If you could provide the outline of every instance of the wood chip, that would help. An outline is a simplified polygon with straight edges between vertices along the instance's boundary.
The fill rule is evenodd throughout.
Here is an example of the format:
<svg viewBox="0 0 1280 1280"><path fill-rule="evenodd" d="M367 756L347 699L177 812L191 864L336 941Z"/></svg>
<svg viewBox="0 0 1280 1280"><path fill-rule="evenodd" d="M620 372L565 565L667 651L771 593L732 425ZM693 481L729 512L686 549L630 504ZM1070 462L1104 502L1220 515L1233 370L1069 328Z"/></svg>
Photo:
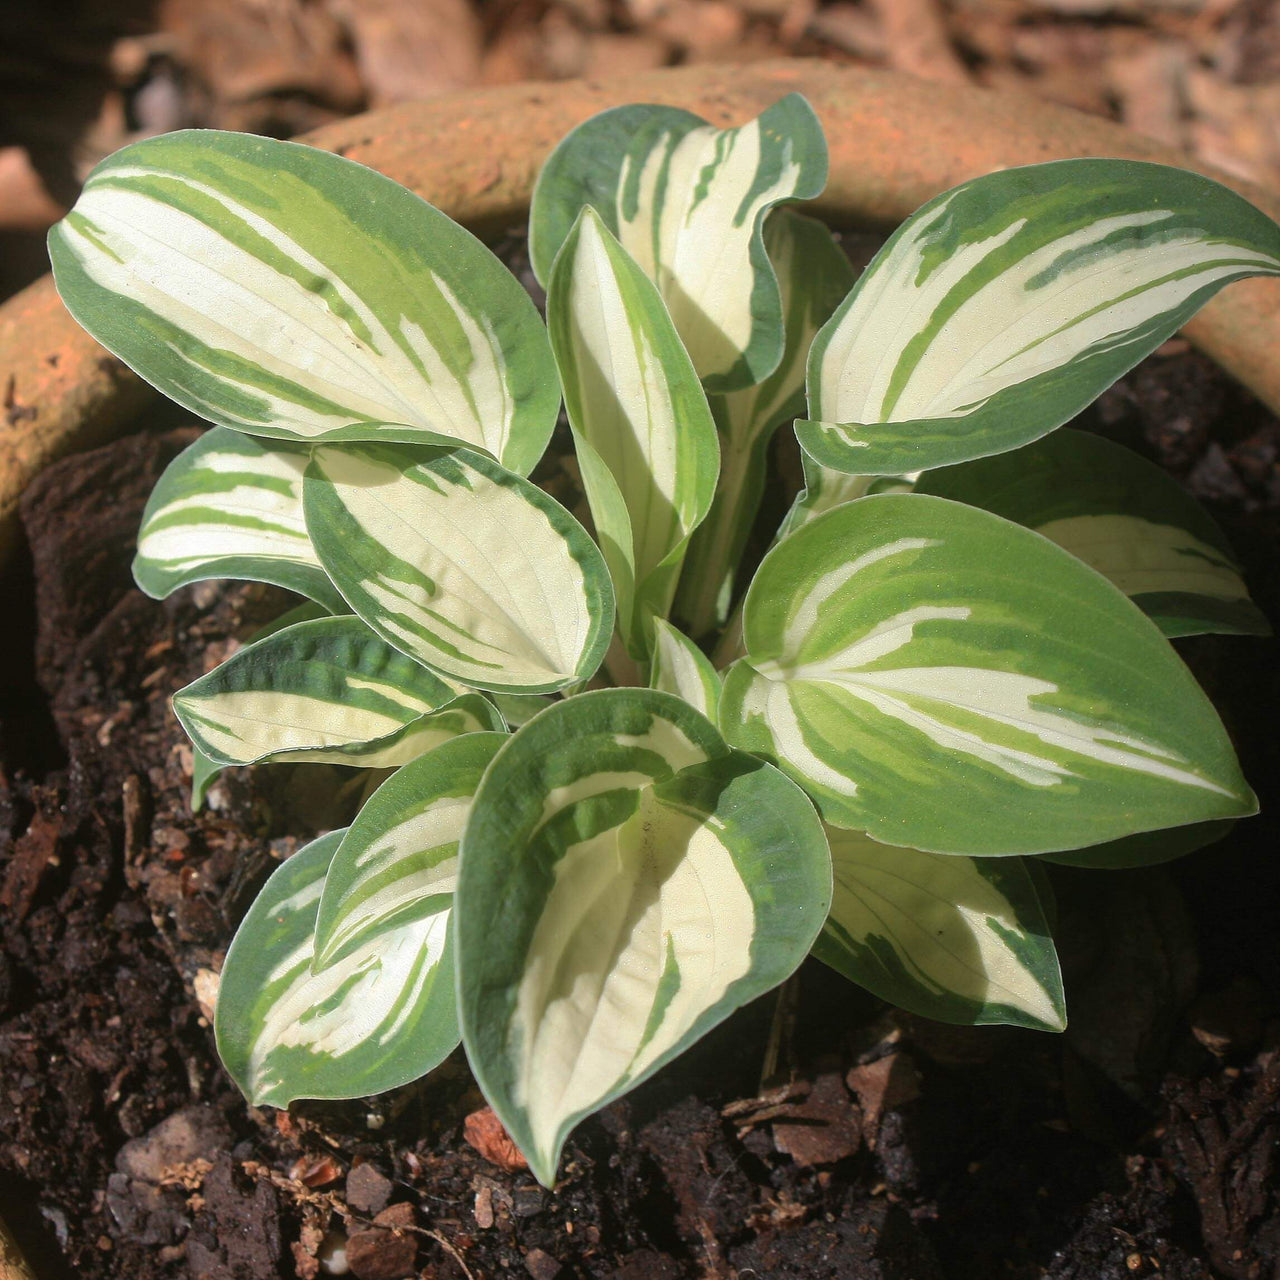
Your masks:
<svg viewBox="0 0 1280 1280"><path fill-rule="evenodd" d="M531 1248L525 1257L525 1269L533 1280L556 1280L562 1273L561 1264L553 1257L539 1248Z"/></svg>
<svg viewBox="0 0 1280 1280"><path fill-rule="evenodd" d="M858 1150L862 1135L862 1120L839 1074L831 1071L817 1077L806 1099L785 1106L784 1116L774 1120L773 1135L776 1148L804 1167L831 1164L852 1155Z"/></svg>
<svg viewBox="0 0 1280 1280"><path fill-rule="evenodd" d="M918 1073L909 1058L903 1052L896 1052L870 1063L852 1068L846 1076L847 1085L857 1094L862 1108L863 1136L869 1149L874 1149L881 1117L919 1096L920 1088Z"/></svg>
<svg viewBox="0 0 1280 1280"><path fill-rule="evenodd" d="M464 1124L464 1137L467 1143L489 1162L509 1172L527 1169L529 1164L507 1133L492 1108L487 1107L467 1115Z"/></svg>
<svg viewBox="0 0 1280 1280"><path fill-rule="evenodd" d="M62 819L60 815L48 816L41 810L37 810L25 832L14 842L13 852L0 887L0 905L17 924L27 916L47 867L58 865L56 850L62 827Z"/></svg>
<svg viewBox="0 0 1280 1280"><path fill-rule="evenodd" d="M934 81L967 84L972 81L968 71L952 45L948 31L936 0L871 0L870 7L880 19L891 65L910 74Z"/></svg>
<svg viewBox="0 0 1280 1280"><path fill-rule="evenodd" d="M214 1022L217 997L220 985L220 975L212 969L202 968L197 970L193 980L193 991L202 1015L210 1025Z"/></svg>
<svg viewBox="0 0 1280 1280"><path fill-rule="evenodd" d="M310 1189L314 1189L332 1184L342 1177L342 1167L335 1158L327 1154L305 1155L296 1160L290 1169L290 1178Z"/></svg>
<svg viewBox="0 0 1280 1280"><path fill-rule="evenodd" d="M482 37L480 17L468 0L329 0L329 7L349 30L355 52L356 62L373 106L430 98L476 84L479 79Z"/></svg>
<svg viewBox="0 0 1280 1280"><path fill-rule="evenodd" d="M665 11L652 26L652 32L683 52L692 52L704 55L725 50L739 41L744 33L746 21L742 12L724 0L682 0Z"/></svg>
<svg viewBox="0 0 1280 1280"><path fill-rule="evenodd" d="M417 1239L411 1234L377 1228L371 1228L350 1234L344 1255L351 1271L360 1280L404 1280L416 1272Z"/></svg>
<svg viewBox="0 0 1280 1280"><path fill-rule="evenodd" d="M346 1197L348 1204L359 1212L377 1214L386 1208L393 1190L393 1183L368 1162L352 1166L346 1181Z"/></svg>
<svg viewBox="0 0 1280 1280"><path fill-rule="evenodd" d="M495 1220L495 1216L493 1208L493 1193L491 1188L486 1185L481 1187L476 1193L474 1204L474 1214L478 1229L487 1230L493 1227Z"/></svg>
<svg viewBox="0 0 1280 1280"><path fill-rule="evenodd" d="M887 49L884 29L866 9L852 3L838 2L816 10L808 25L808 34L843 51L871 61L879 61L886 57Z"/></svg>
<svg viewBox="0 0 1280 1280"><path fill-rule="evenodd" d="M1132 53L1112 58L1108 65L1108 78L1119 101L1123 122L1136 131L1177 148L1185 148L1186 77L1190 57L1185 47L1168 40L1146 44Z"/></svg>
<svg viewBox="0 0 1280 1280"><path fill-rule="evenodd" d="M408 1230L416 1226L417 1220L417 1210L411 1202L405 1201L390 1206L377 1213L373 1220L375 1225L389 1229L398 1230Z"/></svg>

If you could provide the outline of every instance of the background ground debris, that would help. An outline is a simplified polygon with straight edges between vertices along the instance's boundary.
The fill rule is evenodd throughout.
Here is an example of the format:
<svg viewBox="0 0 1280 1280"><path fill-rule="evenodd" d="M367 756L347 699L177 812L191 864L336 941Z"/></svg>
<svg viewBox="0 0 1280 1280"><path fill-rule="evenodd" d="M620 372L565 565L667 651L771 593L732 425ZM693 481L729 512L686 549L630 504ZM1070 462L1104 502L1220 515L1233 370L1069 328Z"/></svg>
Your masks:
<svg viewBox="0 0 1280 1280"><path fill-rule="evenodd" d="M1263 184L1280 185L1280 7L1270 0L216 0L116 0L107 6L68 0L56 6L20 5L9 18L0 66L0 298L43 271L42 231L68 206L92 164L130 140L175 128L212 126L288 137L353 112L480 85L584 77L611 78L663 66L705 62L742 62L793 55L896 68L933 81L1014 88L1122 121L1140 132Z"/></svg>

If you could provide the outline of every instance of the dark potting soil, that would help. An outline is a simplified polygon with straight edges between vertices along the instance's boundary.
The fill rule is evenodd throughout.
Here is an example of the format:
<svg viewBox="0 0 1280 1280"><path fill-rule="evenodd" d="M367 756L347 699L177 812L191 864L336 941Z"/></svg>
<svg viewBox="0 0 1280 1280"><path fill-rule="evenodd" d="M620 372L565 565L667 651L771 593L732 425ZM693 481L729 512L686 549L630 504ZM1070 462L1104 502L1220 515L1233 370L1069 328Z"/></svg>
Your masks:
<svg viewBox="0 0 1280 1280"><path fill-rule="evenodd" d="M1280 876L1277 872L1277 648L1271 640L1208 638L1178 644L1220 706L1267 809L1222 844L1164 868L1112 873L1052 869L1072 1025L1066 1036L940 1026L894 1012L811 961L788 987L742 1010L685 1057L574 1133L554 1193L484 1157L473 1115L485 1106L459 1053L422 1083L371 1100L250 1110L217 1065L207 1013L211 984L236 923L274 865L317 830L345 822L363 777L319 765L229 771L200 815L188 811L190 756L167 699L291 601L266 586L196 585L159 604L133 588L127 570L143 502L165 463L194 433L188 429L146 433L52 467L24 502L31 556L6 595L15 659L6 665L0 808L0 1207L46 1280L65 1276L245 1280L324 1274L341 1260L362 1280L426 1277L841 1277L853 1280L1116 1280L1148 1276L1277 1280L1280 1252L1275 1155L1280 1134ZM1196 354L1174 344L1106 395L1085 422L1159 459L1204 498L1229 530L1262 607L1279 619L1280 426Z"/></svg>

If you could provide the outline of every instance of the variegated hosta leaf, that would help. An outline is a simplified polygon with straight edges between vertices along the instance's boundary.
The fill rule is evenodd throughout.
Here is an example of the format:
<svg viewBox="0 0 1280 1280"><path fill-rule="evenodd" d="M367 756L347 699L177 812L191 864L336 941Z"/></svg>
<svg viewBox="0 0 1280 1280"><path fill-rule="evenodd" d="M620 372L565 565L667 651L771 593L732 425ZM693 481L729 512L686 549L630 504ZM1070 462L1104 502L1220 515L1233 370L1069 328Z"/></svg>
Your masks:
<svg viewBox="0 0 1280 1280"><path fill-rule="evenodd" d="M708 720L673 696L649 690L618 689L587 693L556 705L530 722L500 750L481 783L463 839L455 915L458 944L459 1009L469 1060L485 1094L544 1185L552 1185L565 1136L580 1120L647 1077L744 1002L782 981L799 964L822 926L830 901L830 863L821 826L803 793L770 765L728 748Z"/></svg>
<svg viewBox="0 0 1280 1280"><path fill-rule="evenodd" d="M457 440L488 451L513 470L527 474L545 449L560 403L544 329L527 294L500 262L474 237L409 191L366 167L306 146L210 130L156 137L119 150L93 170L74 209L49 235L58 290L71 313L99 341L167 395L205 418L255 435L312 440L325 437Z"/></svg>
<svg viewBox="0 0 1280 1280"><path fill-rule="evenodd" d="M349 829L327 875L316 924L313 969L318 972L342 960L351 953L425 915L449 914L457 878L458 848L474 795L486 767L508 735L497 733L470 733L451 739L398 770L369 799Z"/></svg>
<svg viewBox="0 0 1280 1280"><path fill-rule="evenodd" d="M941 855L878 843L863 833L827 827L835 884L830 915L813 953L843 975L900 1008L941 1021L962 1024L1010 1024L1061 1032L1067 1020L1057 953L1035 888L1022 860Z"/></svg>
<svg viewBox="0 0 1280 1280"><path fill-rule="evenodd" d="M911 480L904 476L877 476L855 475L821 465L802 451L801 460L805 486L797 496L779 528L776 540L787 537L804 523L843 503L877 492L909 492L914 488Z"/></svg>
<svg viewBox="0 0 1280 1280"><path fill-rule="evenodd" d="M1018 864L1024 869L1033 887L1050 934L1057 929L1059 921L1059 910L1056 893L1047 867L1037 855L1018 859Z"/></svg>
<svg viewBox="0 0 1280 1280"><path fill-rule="evenodd" d="M604 560L584 529L546 493L483 455L465 449L433 450L395 446L369 445L317 448L306 479L304 504L308 528L323 565L352 607L381 637L442 674L478 688L509 692L555 691L594 673L607 646L614 618L613 594Z"/></svg>
<svg viewBox="0 0 1280 1280"><path fill-rule="evenodd" d="M226 955L214 1018L218 1050L225 1066L251 1104L284 1107L297 1098L351 1098L382 1092L414 1080L437 1066L459 1043L448 911L412 918L386 930L317 974L312 969L315 924L326 874L346 832L337 829L302 848L277 869L247 913Z"/></svg>
<svg viewBox="0 0 1280 1280"><path fill-rule="evenodd" d="M845 252L824 224L780 207L765 222L764 243L780 286L785 348L777 368L763 383L709 399L720 437L721 465L716 493L709 515L693 535L683 569L676 610L699 638L723 623L728 614L735 584L734 577L765 490L769 444L776 428L804 413L805 360L814 337L852 286L857 276Z"/></svg>
<svg viewBox="0 0 1280 1280"><path fill-rule="evenodd" d="M769 208L783 200L812 198L821 192L827 177L827 148L816 116L801 95L791 93L741 128L722 130L681 109L652 105L629 105L604 112L583 123L562 141L544 166L533 195L530 223L530 254L540 281L548 282L555 259L583 207L591 206L661 291L681 338L708 390L728 391L759 382L774 370L782 353L781 307L777 283L762 242L761 223Z"/></svg>
<svg viewBox="0 0 1280 1280"><path fill-rule="evenodd" d="M191 741L192 765L191 810L197 813L204 805L209 791L225 766L205 753L198 744ZM254 643L300 622L311 621L328 616L328 610L313 601L306 601L283 614L257 631L249 643ZM345 612L345 601L341 605Z"/></svg>
<svg viewBox="0 0 1280 1280"><path fill-rule="evenodd" d="M548 286L548 323L584 484L598 536L616 587L621 633L632 656L646 657L652 618L666 616L690 533L708 512L715 488L719 459L717 435L701 385L654 285L622 248L592 208L586 208L565 241Z"/></svg>
<svg viewBox="0 0 1280 1280"><path fill-rule="evenodd" d="M152 598L162 598L183 585L211 578L240 578L272 583L298 592L324 604L332 612L346 612L346 604L323 570L306 531L302 508L302 485L308 450L287 444L269 445L235 431L214 427L170 463L151 494L144 513L133 570L138 585Z"/></svg>
<svg viewBox="0 0 1280 1280"><path fill-rule="evenodd" d="M1280 274L1280 228L1240 196L1202 176L1182 170L1124 160L1079 159L1005 170L964 183L925 205L892 236L813 345L808 368L809 420L796 427L802 447L824 465L861 474L907 473L989 455L1028 443L1064 423L1189 319L1220 287L1246 276Z"/></svg>
<svg viewBox="0 0 1280 1280"><path fill-rule="evenodd" d="M748 593L744 618L747 656L727 671L720 707L721 729L732 744L775 759L811 793L829 822L889 842L942 853L1011 854L1075 848L1139 831L1253 812L1256 804L1212 705L1155 626L1111 584L1045 538L986 512L924 494L872 495L836 508L803 526L768 553Z"/></svg>
<svg viewBox="0 0 1280 1280"><path fill-rule="evenodd" d="M549 695L532 695L492 692L488 696L494 704L505 722L512 729L517 729L552 704L553 698Z"/></svg>
<svg viewBox="0 0 1280 1280"><path fill-rule="evenodd" d="M244 765L266 761L330 763L376 767L399 766L460 732L503 728L496 711L479 693L458 697L452 688L371 632L359 618L346 616L297 624L244 648L174 696L174 711L194 743L215 763Z"/></svg>
<svg viewBox="0 0 1280 1280"><path fill-rule="evenodd" d="M654 645L650 666L650 688L680 697L712 722L716 721L721 679L711 662L691 640L665 620L659 619L655 623Z"/></svg>
<svg viewBox="0 0 1280 1280"><path fill-rule="evenodd" d="M1076 850L1040 854L1043 861L1062 865L1105 870L1125 869L1155 865L1172 861L1216 843L1224 838L1235 825L1235 820L1218 820L1190 824L1185 826L1141 833Z"/></svg>
<svg viewBox="0 0 1280 1280"><path fill-rule="evenodd" d="M1020 523L1053 540L1111 580L1171 637L1208 632L1269 634L1269 625L1251 600L1223 535L1204 509L1162 469L1121 446L1090 433L1064 429L1018 451L923 474L916 490L966 502Z"/></svg>

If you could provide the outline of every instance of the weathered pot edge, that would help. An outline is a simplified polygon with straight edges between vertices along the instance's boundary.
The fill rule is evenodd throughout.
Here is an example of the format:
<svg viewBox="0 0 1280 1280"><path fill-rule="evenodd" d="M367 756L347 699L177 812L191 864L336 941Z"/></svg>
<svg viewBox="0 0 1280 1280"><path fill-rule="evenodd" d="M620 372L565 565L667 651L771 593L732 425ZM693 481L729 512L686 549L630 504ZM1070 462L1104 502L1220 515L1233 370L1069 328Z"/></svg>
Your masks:
<svg viewBox="0 0 1280 1280"><path fill-rule="evenodd" d="M941 190L982 172L1051 159L1096 155L1161 162L1196 170L1228 185L1280 221L1280 196L1108 122L1020 94L930 83L896 73L793 59L734 66L700 66L651 72L610 82L573 81L472 91L359 116L311 133L304 140L380 169L472 229L492 229L523 217L538 169L549 151L568 129L601 109L637 100L680 105L718 123L739 123L792 90L805 93L824 124L831 153L831 181L813 211L840 223L891 226ZM154 393L71 321L47 276L0 307L0 568L13 548L19 495L42 469L63 456L104 443L122 433ZM1232 285L1186 327L1187 336L1280 413L1280 280L1251 280Z"/></svg>

